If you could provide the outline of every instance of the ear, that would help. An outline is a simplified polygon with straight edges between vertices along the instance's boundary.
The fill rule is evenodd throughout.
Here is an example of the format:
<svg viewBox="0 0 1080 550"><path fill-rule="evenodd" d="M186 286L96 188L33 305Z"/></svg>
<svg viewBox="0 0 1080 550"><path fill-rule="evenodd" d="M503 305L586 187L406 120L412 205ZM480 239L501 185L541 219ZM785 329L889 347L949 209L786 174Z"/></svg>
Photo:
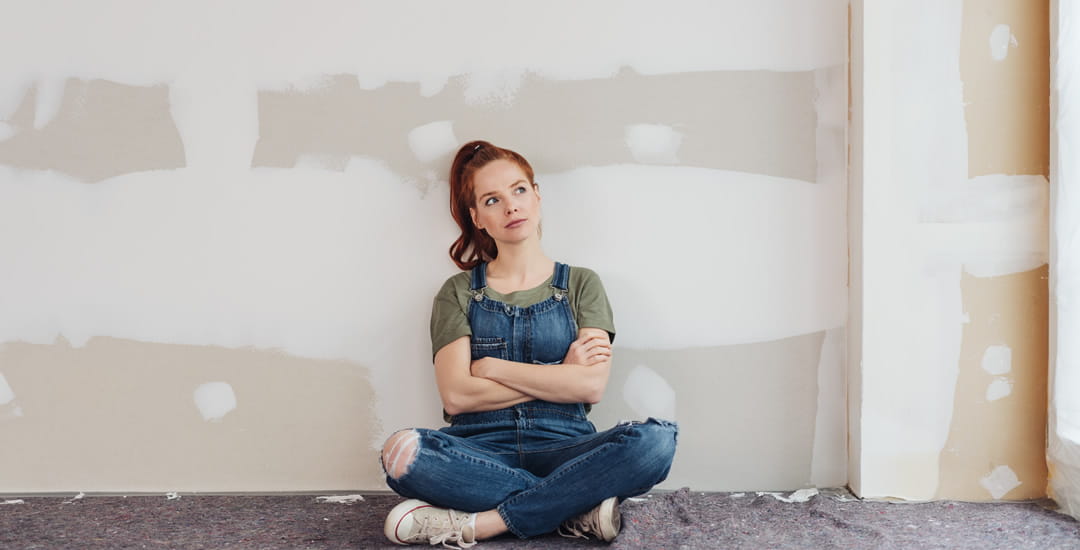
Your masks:
<svg viewBox="0 0 1080 550"><path fill-rule="evenodd" d="M539 190L539 186L535 181L532 185L534 192L537 195L538 201L543 198L542 197Z"/></svg>
<svg viewBox="0 0 1080 550"><path fill-rule="evenodd" d="M484 229L480 224L477 217L477 212L475 208L471 207L469 209L471 218L474 225L477 229Z"/></svg>

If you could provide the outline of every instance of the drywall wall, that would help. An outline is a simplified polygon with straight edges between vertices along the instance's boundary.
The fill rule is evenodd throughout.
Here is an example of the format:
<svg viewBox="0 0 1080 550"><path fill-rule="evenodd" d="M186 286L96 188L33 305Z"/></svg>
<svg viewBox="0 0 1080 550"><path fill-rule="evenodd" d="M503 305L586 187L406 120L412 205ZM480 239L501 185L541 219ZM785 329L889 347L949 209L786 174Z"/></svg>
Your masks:
<svg viewBox="0 0 1080 550"><path fill-rule="evenodd" d="M859 284L860 364L853 428L853 485L860 495L874 498L991 500L1035 498L1045 495L1044 441L1047 326L1048 194L1046 141L1037 138L1048 128L1048 55L1047 2L856 2L861 25L857 67L863 67L855 104L861 142L857 146L852 179L860 227L854 266Z"/></svg>
<svg viewBox="0 0 1080 550"><path fill-rule="evenodd" d="M1075 152L1080 144L1080 119L1077 114L1078 83L1075 76L1080 72L1080 7L1074 2L1055 0L1051 4L1051 107L1051 162L1050 167L1051 201L1050 290L1051 318L1051 375L1047 457L1050 467L1049 492L1064 512L1080 519L1080 392L1080 344L1075 336L1080 328L1080 315L1074 299L1080 284L1080 202L1075 197L1080 180L1080 163Z"/></svg>
<svg viewBox="0 0 1080 550"><path fill-rule="evenodd" d="M461 7L438 2L215 3L154 4L119 0L89 4L72 1L21 5L0 20L0 31L14 47L0 52L0 237L0 336L0 491L228 491L385 489L375 457L384 436L400 427L442 425L426 336L431 297L454 269L445 252L455 235L445 183L451 152L468 139L483 138L520 150L533 161L545 200L545 248L554 258L596 269L610 292L619 333L612 386L593 415L597 425L650 414L673 416L687 428L669 487L787 489L845 484L844 354L846 306L845 188L846 66L845 1L552 2L539 9L487 0ZM704 468L721 455L730 468ZM762 410L744 410L751 394Z"/></svg>

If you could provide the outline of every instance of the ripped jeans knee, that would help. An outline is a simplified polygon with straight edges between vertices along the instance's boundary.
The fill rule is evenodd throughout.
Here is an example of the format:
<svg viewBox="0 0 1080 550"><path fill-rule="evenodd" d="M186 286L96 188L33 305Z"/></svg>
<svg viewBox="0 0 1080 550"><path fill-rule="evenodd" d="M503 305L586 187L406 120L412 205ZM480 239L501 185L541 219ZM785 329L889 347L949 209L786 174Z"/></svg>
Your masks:
<svg viewBox="0 0 1080 550"><path fill-rule="evenodd" d="M384 473L394 479L399 479L406 474L414 461L418 452L420 435L416 430L408 429L399 431L390 436L385 443L381 455L381 461Z"/></svg>

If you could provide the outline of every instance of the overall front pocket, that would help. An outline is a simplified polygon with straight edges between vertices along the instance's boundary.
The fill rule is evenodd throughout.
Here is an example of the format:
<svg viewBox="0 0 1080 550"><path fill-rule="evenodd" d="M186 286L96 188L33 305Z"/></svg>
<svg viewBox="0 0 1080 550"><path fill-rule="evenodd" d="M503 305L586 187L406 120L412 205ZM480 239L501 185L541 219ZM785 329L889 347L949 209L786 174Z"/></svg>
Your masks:
<svg viewBox="0 0 1080 550"><path fill-rule="evenodd" d="M505 339L500 337L473 337L471 340L471 352L472 360L476 360L485 357L493 357L505 360L509 360L508 346Z"/></svg>

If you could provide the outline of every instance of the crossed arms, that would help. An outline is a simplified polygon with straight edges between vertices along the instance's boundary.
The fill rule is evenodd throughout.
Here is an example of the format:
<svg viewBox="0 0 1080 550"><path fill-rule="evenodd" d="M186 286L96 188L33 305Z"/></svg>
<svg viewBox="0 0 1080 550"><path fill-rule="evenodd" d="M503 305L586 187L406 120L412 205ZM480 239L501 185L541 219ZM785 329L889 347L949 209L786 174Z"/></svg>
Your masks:
<svg viewBox="0 0 1080 550"><path fill-rule="evenodd" d="M437 384L444 408L450 415L499 409L535 399L559 403L597 403L602 398L610 372L611 360L611 347L608 332L597 328L583 328L578 331L578 337L571 345L562 363L558 365L537 365L514 362L491 357L471 360L470 337L463 336L446 345L437 352L434 359Z"/></svg>

